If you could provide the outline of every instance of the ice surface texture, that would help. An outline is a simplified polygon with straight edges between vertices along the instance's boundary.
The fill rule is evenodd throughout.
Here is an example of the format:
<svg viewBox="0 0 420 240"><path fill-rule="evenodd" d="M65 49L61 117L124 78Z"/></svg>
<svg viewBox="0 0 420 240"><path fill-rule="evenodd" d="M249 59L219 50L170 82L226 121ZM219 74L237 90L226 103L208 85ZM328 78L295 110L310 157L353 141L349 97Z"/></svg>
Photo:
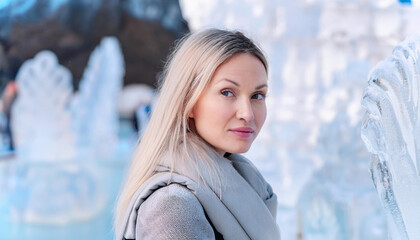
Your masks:
<svg viewBox="0 0 420 240"><path fill-rule="evenodd" d="M420 217L420 180L419 176L420 148L420 123L419 119L420 97L420 78L419 74L420 66L420 36L413 36L408 38L394 49L391 56L377 65L370 74L369 82L361 104L367 109L362 125L362 138L368 150L372 153L371 162L371 174L381 200L387 214L388 223L391 239L406 239L415 240L420 239L420 229L417 224Z"/></svg>
<svg viewBox="0 0 420 240"><path fill-rule="evenodd" d="M36 223L59 225L78 220L87 220L96 215L99 211L103 209L105 203L102 188L93 174L95 169L92 164L85 164L74 161L68 161L66 162L52 162L43 164L39 162L24 163L20 162L13 166L10 177L11 185L7 197L10 208L10 215L13 220Z"/></svg>
<svg viewBox="0 0 420 240"><path fill-rule="evenodd" d="M303 190L299 200L298 210L299 222L299 232L303 235L305 240L333 240L337 239L344 240L381 240L386 239L385 223L378 198L375 190L366 171L368 167L368 154L364 148L362 141L356 141L360 136L360 124L352 125L348 115L341 111L331 123L324 124L321 128L321 133L318 141L320 146L319 151L321 156L325 161L324 165L313 174Z"/></svg>

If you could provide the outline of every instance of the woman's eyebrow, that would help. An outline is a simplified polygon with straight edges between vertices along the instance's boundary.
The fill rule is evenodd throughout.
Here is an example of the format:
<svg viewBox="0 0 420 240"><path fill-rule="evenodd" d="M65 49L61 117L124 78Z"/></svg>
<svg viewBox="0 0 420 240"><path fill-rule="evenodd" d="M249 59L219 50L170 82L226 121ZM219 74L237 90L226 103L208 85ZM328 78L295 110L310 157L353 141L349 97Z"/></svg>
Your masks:
<svg viewBox="0 0 420 240"><path fill-rule="evenodd" d="M239 86L241 85L236 82L232 80L224 78L225 79L222 79L218 82L223 81L227 81L233 84L238 87L241 87ZM266 84L262 84L260 85L255 88L256 90L266 87L268 87L268 85Z"/></svg>
<svg viewBox="0 0 420 240"><path fill-rule="evenodd" d="M224 78L225 79L221 79L219 82L223 81L227 81L233 84L238 87L241 87L239 86L241 85L236 82L232 80Z"/></svg>
<svg viewBox="0 0 420 240"><path fill-rule="evenodd" d="M256 90L266 87L268 87L268 85L266 84L262 84L260 85L255 88Z"/></svg>

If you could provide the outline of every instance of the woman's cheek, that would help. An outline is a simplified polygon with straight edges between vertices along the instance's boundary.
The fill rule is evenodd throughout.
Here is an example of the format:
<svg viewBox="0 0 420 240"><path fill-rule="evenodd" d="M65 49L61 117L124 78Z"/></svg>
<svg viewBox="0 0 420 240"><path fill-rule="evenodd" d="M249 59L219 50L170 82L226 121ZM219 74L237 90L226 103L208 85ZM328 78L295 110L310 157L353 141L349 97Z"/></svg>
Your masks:
<svg viewBox="0 0 420 240"><path fill-rule="evenodd" d="M265 102L264 105L260 106L259 107L257 112L257 116L256 117L257 121L256 125L257 124L259 128L261 128L265 121L266 120L267 112Z"/></svg>

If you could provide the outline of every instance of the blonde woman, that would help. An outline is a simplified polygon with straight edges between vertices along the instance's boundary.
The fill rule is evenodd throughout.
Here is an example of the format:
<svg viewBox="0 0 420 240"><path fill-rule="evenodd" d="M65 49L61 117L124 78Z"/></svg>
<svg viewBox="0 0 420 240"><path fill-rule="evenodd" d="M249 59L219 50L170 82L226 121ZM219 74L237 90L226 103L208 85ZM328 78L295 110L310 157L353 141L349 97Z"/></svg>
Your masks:
<svg viewBox="0 0 420 240"><path fill-rule="evenodd" d="M238 154L247 151L258 134L266 118L266 109L265 98L267 91L267 61L260 49L249 39L241 33L214 29L210 29L188 35L178 43L165 67L159 98L148 126L134 155L117 205L115 225L117 240L128 239L224 239L228 240L249 239L281 239L276 220L277 199L270 186L251 162Z"/></svg>

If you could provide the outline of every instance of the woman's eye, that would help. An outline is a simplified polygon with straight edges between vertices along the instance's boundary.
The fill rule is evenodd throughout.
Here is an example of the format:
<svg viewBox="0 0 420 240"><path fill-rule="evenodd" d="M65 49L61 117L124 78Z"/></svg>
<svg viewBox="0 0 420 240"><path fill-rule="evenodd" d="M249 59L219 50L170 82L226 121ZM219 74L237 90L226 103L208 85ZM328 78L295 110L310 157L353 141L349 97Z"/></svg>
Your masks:
<svg viewBox="0 0 420 240"><path fill-rule="evenodd" d="M252 98L252 99L263 100L265 97L265 95L261 93L257 93L253 95Z"/></svg>
<svg viewBox="0 0 420 240"><path fill-rule="evenodd" d="M234 94L230 91L228 90L224 90L220 93L223 95L227 97L232 97L233 95Z"/></svg>

